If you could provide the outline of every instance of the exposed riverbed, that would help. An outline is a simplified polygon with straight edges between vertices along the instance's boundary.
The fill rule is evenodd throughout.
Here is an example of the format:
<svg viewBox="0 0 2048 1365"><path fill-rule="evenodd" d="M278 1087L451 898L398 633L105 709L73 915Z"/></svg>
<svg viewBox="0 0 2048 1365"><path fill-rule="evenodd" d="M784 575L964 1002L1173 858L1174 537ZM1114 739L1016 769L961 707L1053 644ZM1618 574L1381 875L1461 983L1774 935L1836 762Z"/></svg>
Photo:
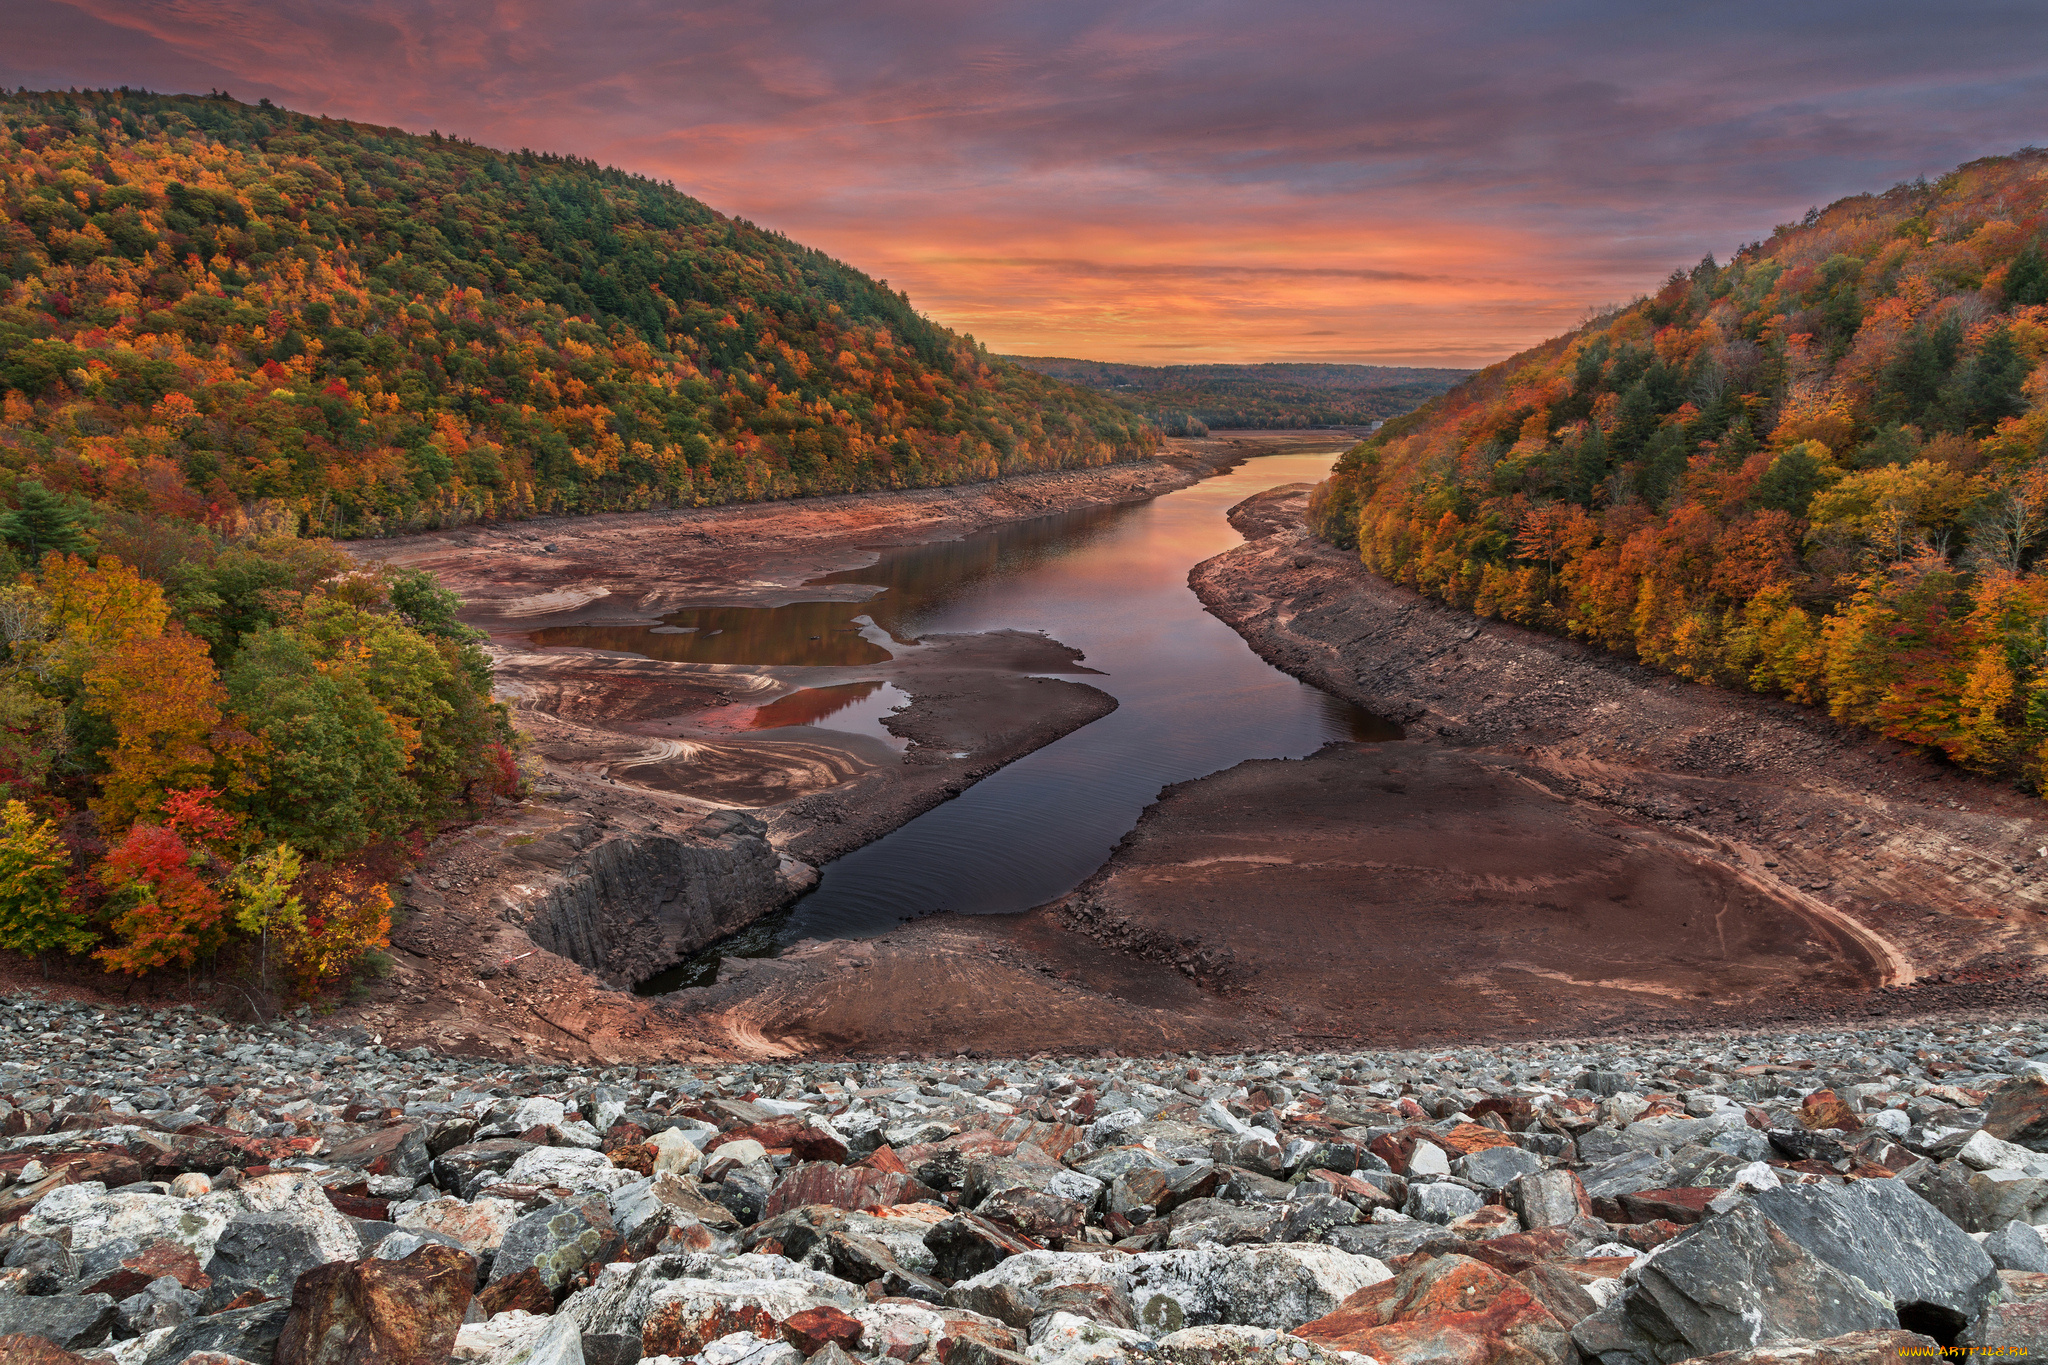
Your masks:
<svg viewBox="0 0 2048 1365"><path fill-rule="evenodd" d="M1335 449L1264 457L1146 503L1057 514L959 540L889 552L870 566L824 577L816 585L837 595L858 584L880 589L868 601L800 601L776 607L689 609L668 616L663 626L572 627L541 632L538 643L636 653L685 662L797 666L858 666L924 637L1011 629L1043 633L1084 653L1088 684L1117 698L1117 710L1005 767L887 835L826 865L821 885L787 912L645 984L652 991L708 982L720 955L757 955L805 938L859 938L885 933L904 920L940 911L969 914L1016 912L1058 898L1091 875L1163 787L1256 758L1304 757L1331 741L1394 739L1398 729L1263 662L1188 590L1190 566L1239 542L1224 513L1253 491L1326 475ZM807 722L820 728L875 733L825 711ZM841 693L858 707L857 683Z"/></svg>

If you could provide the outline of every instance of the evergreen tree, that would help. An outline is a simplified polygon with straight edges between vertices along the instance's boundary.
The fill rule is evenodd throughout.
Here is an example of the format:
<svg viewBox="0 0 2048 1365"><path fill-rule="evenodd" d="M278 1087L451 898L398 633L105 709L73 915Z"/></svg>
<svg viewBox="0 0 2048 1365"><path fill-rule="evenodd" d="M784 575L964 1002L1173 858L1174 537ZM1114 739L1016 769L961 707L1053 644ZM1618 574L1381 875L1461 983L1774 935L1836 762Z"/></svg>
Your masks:
<svg viewBox="0 0 2048 1365"><path fill-rule="evenodd" d="M50 553L84 554L90 546L84 531L96 521L88 508L73 499L49 490L38 480L22 479L15 486L16 509L0 515L0 537L24 550L31 563Z"/></svg>

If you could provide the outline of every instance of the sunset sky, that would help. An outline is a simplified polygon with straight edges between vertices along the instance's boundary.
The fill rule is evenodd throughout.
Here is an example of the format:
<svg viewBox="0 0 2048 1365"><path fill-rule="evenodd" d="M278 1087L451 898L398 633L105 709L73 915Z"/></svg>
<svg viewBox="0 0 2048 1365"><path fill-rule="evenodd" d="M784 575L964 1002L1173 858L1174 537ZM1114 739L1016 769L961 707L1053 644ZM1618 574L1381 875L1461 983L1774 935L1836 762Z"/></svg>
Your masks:
<svg viewBox="0 0 2048 1365"><path fill-rule="evenodd" d="M0 0L0 83L34 88L119 85L269 98L293 109L580 155L645 173L887 278L928 314L1003 351L1154 363L1269 359L1478 366L1568 327L1592 304L1628 298L1710 250L1720 255L1827 201L2048 139L2048 14L2036 0L1542 3L1038 0L1025 4L868 0L676 3L636 0Z"/></svg>

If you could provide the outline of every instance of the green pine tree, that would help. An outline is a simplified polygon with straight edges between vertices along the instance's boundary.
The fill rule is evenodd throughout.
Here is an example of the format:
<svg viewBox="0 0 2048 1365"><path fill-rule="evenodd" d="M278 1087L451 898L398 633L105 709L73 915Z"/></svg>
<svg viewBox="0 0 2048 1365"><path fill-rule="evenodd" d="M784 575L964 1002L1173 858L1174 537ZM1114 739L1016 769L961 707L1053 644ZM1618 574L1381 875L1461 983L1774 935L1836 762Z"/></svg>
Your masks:
<svg viewBox="0 0 2048 1365"><path fill-rule="evenodd" d="M0 515L0 537L24 550L31 563L38 562L48 553L82 554L91 547L85 533L94 520L90 510L76 500L50 490L37 480L23 478L15 486L16 509Z"/></svg>

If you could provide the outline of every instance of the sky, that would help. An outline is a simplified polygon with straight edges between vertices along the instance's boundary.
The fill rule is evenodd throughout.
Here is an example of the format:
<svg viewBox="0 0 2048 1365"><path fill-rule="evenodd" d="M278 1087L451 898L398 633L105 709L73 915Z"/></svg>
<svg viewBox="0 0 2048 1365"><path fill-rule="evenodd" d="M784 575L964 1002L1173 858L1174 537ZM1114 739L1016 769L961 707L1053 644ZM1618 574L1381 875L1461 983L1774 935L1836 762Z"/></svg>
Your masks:
<svg viewBox="0 0 2048 1365"><path fill-rule="evenodd" d="M2037 0L1701 0L1404 0L983 0L261 0L0 0L0 85L206 91L504 147L572 153L673 182L713 206L827 251L905 290L920 310L1002 352L1159 364L1272 360L1466 366L1487 364L1575 325L1589 308L1633 297L1710 251L1725 256L1812 207L2048 139L2048 18Z"/></svg>

